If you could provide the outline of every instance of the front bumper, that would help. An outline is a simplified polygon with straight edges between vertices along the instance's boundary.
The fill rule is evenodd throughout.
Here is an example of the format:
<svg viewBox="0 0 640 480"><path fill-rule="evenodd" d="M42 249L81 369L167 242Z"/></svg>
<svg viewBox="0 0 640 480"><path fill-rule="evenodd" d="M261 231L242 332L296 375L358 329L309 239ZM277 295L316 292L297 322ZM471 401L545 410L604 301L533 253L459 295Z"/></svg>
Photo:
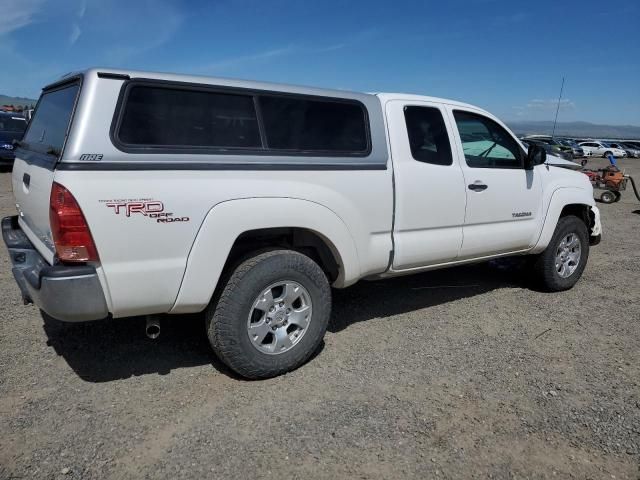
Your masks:
<svg viewBox="0 0 640 480"><path fill-rule="evenodd" d="M15 160L15 156L14 152L9 150L3 149L0 148L0 166L12 166Z"/></svg>
<svg viewBox="0 0 640 480"><path fill-rule="evenodd" d="M13 268L12 272L21 291L24 304L33 303L53 318L63 321L72 322L105 319L109 314L103 290L94 267L89 265L68 266L64 265L49 265L33 246L19 226L17 216L3 218L1 224L3 239L8 249Z"/></svg>

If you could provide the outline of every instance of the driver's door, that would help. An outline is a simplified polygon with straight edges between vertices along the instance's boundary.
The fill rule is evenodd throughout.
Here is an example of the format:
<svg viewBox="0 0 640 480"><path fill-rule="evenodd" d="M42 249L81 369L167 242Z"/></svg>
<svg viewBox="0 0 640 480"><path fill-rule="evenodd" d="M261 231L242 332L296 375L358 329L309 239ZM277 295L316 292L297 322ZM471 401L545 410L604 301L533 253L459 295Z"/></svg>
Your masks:
<svg viewBox="0 0 640 480"><path fill-rule="evenodd" d="M537 239L542 212L542 189L539 171L524 169L525 152L511 133L496 121L479 112L453 107L450 111L455 123L456 146L458 150L466 187L466 210L463 231L463 242L458 259L473 258L528 249L534 245Z"/></svg>

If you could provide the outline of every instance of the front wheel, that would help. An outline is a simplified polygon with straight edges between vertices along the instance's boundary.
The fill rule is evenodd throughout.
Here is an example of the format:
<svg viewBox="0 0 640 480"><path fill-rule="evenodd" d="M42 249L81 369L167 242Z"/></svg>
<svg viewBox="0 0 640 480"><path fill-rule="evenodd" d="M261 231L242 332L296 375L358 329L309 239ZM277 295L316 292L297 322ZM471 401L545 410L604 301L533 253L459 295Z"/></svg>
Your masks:
<svg viewBox="0 0 640 480"><path fill-rule="evenodd" d="M580 278L586 266L589 253L589 239L587 227L582 220L574 216L565 216L559 220L552 238L546 249L535 258L534 265L534 272L543 288L548 291L561 291L571 289Z"/></svg>
<svg viewBox="0 0 640 480"><path fill-rule="evenodd" d="M603 155L603 158L610 158L608 157L612 154L611 153L610 151L606 151Z"/></svg>
<svg viewBox="0 0 640 480"><path fill-rule="evenodd" d="M269 378L297 368L307 360L320 345L328 325L331 308L331 292L326 275L315 262L305 255L291 250L274 250L258 254L245 260L232 272L217 301L213 300L206 311L208 337L214 351L221 360L235 372L247 378Z"/></svg>

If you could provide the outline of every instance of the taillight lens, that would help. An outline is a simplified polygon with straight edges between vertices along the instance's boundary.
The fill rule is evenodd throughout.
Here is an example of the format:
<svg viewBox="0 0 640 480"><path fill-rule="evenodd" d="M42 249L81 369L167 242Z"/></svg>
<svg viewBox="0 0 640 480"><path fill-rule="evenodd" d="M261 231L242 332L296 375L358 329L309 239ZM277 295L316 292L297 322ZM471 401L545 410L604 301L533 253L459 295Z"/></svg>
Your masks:
<svg viewBox="0 0 640 480"><path fill-rule="evenodd" d="M50 201L50 221L53 239L59 259L64 262L77 262L98 261L99 257L90 231L84 216L77 202L71 193L63 186L54 182L52 186Z"/></svg>

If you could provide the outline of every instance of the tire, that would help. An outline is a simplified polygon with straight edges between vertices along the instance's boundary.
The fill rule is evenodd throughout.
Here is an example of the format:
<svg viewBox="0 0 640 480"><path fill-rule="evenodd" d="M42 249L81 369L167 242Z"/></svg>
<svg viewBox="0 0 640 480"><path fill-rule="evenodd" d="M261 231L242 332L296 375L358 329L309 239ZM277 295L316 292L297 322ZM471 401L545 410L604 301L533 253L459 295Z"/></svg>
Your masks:
<svg viewBox="0 0 640 480"><path fill-rule="evenodd" d="M211 346L218 357L237 374L250 379L269 378L291 371L306 362L319 346L327 329L331 310L331 292L327 278L322 269L310 258L298 252L289 250L273 250L254 255L240 263L231 273L218 298L213 300L205 311L207 333ZM294 292L286 297L287 290ZM250 329L258 335L249 334ZM303 330L303 322L308 322Z"/></svg>
<svg viewBox="0 0 640 480"><path fill-rule="evenodd" d="M614 203L616 200L616 196L614 192L612 191L607 191L609 190L605 191L600 195L600 199L602 203L609 204Z"/></svg>
<svg viewBox="0 0 640 480"><path fill-rule="evenodd" d="M612 154L611 153L610 151L606 151L603 155L603 158L610 158L608 157Z"/></svg>
<svg viewBox="0 0 640 480"><path fill-rule="evenodd" d="M589 239L587 227L582 220L574 216L566 216L560 218L550 243L542 253L536 257L533 266L534 273L543 289L552 292L568 290L574 286L580 278L586 266L589 253ZM563 241L569 238L578 238L580 249L578 256L573 257L578 260L573 270L566 276L561 275L557 266L556 261ZM564 270L565 274L569 272L570 270Z"/></svg>
<svg viewBox="0 0 640 480"><path fill-rule="evenodd" d="M622 196L622 194L618 191L614 191L615 198L614 202L619 202Z"/></svg>

